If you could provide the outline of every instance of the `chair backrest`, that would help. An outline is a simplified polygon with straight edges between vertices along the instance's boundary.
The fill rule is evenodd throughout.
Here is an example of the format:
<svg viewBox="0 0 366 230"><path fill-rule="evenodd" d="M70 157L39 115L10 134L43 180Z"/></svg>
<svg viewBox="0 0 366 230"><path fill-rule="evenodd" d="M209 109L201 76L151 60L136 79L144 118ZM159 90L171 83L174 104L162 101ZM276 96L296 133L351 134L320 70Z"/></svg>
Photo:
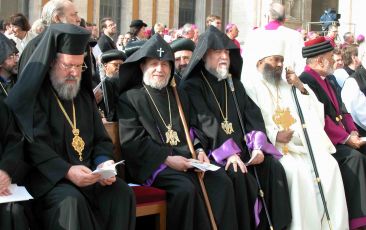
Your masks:
<svg viewBox="0 0 366 230"><path fill-rule="evenodd" d="M122 159L121 154L121 149L119 139L119 131L118 122L110 122L104 121L106 122L103 122L105 128L112 141L114 147L113 148L113 154L114 158L116 161L120 161ZM117 166L117 168L119 177L124 178L125 176L124 168L121 164Z"/></svg>

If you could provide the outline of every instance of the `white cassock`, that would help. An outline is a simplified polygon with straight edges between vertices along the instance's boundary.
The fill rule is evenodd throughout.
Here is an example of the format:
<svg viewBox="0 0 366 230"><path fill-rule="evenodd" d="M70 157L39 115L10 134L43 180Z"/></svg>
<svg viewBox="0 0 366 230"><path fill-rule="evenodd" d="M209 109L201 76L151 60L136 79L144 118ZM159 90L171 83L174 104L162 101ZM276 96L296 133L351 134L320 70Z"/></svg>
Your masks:
<svg viewBox="0 0 366 230"><path fill-rule="evenodd" d="M364 130L366 130L366 98L365 94L363 94L358 85L355 79L351 77L349 77L345 82L343 87L341 93L342 100L345 105L348 112L350 112L354 122Z"/></svg>
<svg viewBox="0 0 366 230"><path fill-rule="evenodd" d="M279 85L277 95L277 88L264 80L261 75L257 72L257 76L252 78L254 84L245 85L245 89L248 94L260 108L265 122L267 135L272 143L275 143L276 148L282 153L283 144L276 142L277 133L280 129L271 118L275 112L277 96L280 108L289 108L291 115L296 121L290 128L294 133L292 139L288 144L289 152L280 159L286 173L290 193L292 214L292 222L289 229L296 230L321 230L329 229L318 186L315 182L315 176L305 138L290 85L282 79ZM310 88L305 85L310 95L303 95L297 90L298 97L303 113L318 170L322 183L324 193L333 228L339 230L349 229L348 216L346 201L342 179L338 164L331 154L335 152L335 148L324 131L323 106L318 100Z"/></svg>

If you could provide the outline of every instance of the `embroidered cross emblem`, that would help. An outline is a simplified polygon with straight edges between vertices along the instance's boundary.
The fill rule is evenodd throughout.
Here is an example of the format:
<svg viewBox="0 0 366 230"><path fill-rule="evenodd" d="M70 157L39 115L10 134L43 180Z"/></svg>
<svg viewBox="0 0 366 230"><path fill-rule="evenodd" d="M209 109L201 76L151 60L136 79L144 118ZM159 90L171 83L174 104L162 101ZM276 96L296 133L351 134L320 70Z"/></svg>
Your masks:
<svg viewBox="0 0 366 230"><path fill-rule="evenodd" d="M163 48L159 47L161 48L156 51L159 52L159 57L161 58L162 57L162 53L166 52L165 51L161 49Z"/></svg>

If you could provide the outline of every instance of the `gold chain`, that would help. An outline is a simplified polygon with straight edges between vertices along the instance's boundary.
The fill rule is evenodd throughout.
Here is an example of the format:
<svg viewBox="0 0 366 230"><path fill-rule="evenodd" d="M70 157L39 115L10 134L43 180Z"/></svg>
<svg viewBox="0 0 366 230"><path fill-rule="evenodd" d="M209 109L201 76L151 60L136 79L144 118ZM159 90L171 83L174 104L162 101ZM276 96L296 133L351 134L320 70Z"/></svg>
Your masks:
<svg viewBox="0 0 366 230"><path fill-rule="evenodd" d="M156 110L162 121L167 129L166 134L165 132L166 139L166 143L168 143L172 146L176 146L180 141L178 135L178 133L174 130L172 128L172 118L171 111L170 98L169 93L167 87L166 88L167 95L168 99L169 109L169 124L166 124L159 110L145 84L143 84L143 85L149 96Z"/></svg>
<svg viewBox="0 0 366 230"><path fill-rule="evenodd" d="M61 102L53 89L52 91L57 101L59 106L63 113L66 119L70 125L72 129L72 132L74 136L71 144L74 149L78 154L80 162L81 161L83 161L83 155L82 151L83 151L85 146L85 142L83 140L79 135L80 133L79 129L77 129L76 124L76 115L74 102L72 99L73 117L73 123L71 120Z"/></svg>
<svg viewBox="0 0 366 230"><path fill-rule="evenodd" d="M144 83L143 85L149 96L155 108L158 113L159 116L164 124L166 128L168 128L172 126L171 109L169 93L167 87L166 90L168 99L169 111L169 124L167 125L162 116L159 110L152 97L150 93Z"/></svg>
<svg viewBox="0 0 366 230"><path fill-rule="evenodd" d="M8 96L8 94L2 83L0 81L0 84L6 96Z"/></svg>
<svg viewBox="0 0 366 230"><path fill-rule="evenodd" d="M224 114L222 110L219 102L210 84L205 76L201 70L201 73L203 77L210 89L210 90L212 93L217 104L221 114L224 120L227 120L228 118L228 114L227 116L228 111L227 106L227 90L226 81L224 81L225 87L225 98L226 116L224 116Z"/></svg>
<svg viewBox="0 0 366 230"><path fill-rule="evenodd" d="M73 123L71 120L62 104L58 97L55 93L53 90L53 92L54 94L59 106L63 113L65 117L69 123L72 129L76 129L76 118L74 102L72 99L73 113Z"/></svg>

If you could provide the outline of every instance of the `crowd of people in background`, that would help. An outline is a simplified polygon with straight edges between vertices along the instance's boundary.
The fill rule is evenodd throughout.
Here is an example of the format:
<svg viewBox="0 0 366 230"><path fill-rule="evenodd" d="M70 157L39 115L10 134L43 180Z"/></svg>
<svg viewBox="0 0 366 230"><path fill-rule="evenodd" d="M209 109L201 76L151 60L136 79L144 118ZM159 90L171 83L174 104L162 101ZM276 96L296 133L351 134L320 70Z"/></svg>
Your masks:
<svg viewBox="0 0 366 230"><path fill-rule="evenodd" d="M207 15L205 32L192 22L187 22L179 28L169 28L161 22L150 25L140 19L133 19L129 24L129 31L120 32L115 18L106 17L95 23L80 18L74 2L67 0L50 0L43 7L40 18L31 24L25 15L18 12L0 22L0 130L5 130L0 136L0 196L10 195L10 183L24 184L35 198L34 202L0 204L0 228L12 230L37 229L135 229L135 198L131 189L123 179L113 176L105 178L91 170L114 166L112 152L113 146L102 123L118 121L121 147L126 164L126 171L133 181L143 185L156 187L167 191L167 229L211 229L213 221L219 229L328 229L332 223L337 230L366 228L366 123L366 45L364 36L346 32L340 40L338 24L331 24L324 35L301 28L294 30L286 27L285 7L278 3L270 3L268 24L253 28L244 44L238 41L240 25L231 22L224 25L218 15ZM203 199L196 174L191 161L218 165L218 171L206 173L204 178L211 206ZM211 207L213 217L206 213Z"/></svg>

